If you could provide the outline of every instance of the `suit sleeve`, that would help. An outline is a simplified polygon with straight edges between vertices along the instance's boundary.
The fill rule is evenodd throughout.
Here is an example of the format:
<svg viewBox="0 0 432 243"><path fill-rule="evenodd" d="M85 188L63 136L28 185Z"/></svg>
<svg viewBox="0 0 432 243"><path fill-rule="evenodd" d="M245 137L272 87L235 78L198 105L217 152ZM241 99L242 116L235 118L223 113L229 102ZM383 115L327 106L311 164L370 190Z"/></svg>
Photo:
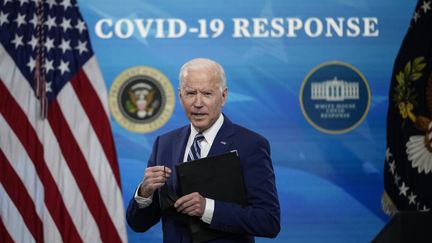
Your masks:
<svg viewBox="0 0 432 243"><path fill-rule="evenodd" d="M133 196L129 203L126 214L126 218L129 226L136 232L144 232L151 228L151 227L159 222L161 217L161 212L159 204L159 199L157 189L153 195L153 199L151 204L147 207L143 208L139 208L139 207ZM156 156L157 152L159 136L154 143L152 153L148 162L147 167L154 166L156 165Z"/></svg>
<svg viewBox="0 0 432 243"><path fill-rule="evenodd" d="M245 208L237 204L219 201L215 201L215 207L212 221L210 227L214 229L228 232L252 235L263 237L276 237L280 230L280 208L275 183L275 177L270 156L270 147L268 141L263 138L253 143L249 143L246 147L245 151L239 151L243 170L243 173L247 196L248 205ZM241 153L246 153L243 157Z"/></svg>

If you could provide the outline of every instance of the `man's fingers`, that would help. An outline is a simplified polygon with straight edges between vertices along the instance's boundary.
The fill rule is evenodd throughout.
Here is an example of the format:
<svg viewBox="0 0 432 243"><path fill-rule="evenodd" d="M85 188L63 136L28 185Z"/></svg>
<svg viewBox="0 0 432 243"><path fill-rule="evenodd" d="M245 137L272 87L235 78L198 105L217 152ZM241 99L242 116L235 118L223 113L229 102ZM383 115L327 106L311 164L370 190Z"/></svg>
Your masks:
<svg viewBox="0 0 432 243"><path fill-rule="evenodd" d="M189 194L185 195L181 197L176 201L174 205L176 208L183 204L184 203L188 201L190 201L193 196L192 194Z"/></svg>
<svg viewBox="0 0 432 243"><path fill-rule="evenodd" d="M142 185L139 191L140 195L144 195L147 197L152 194L153 194L155 190L163 186L167 180L171 175L171 171L172 170L167 167L163 166L154 166L146 168Z"/></svg>
<svg viewBox="0 0 432 243"><path fill-rule="evenodd" d="M179 199L179 200L177 200L174 206L176 207L179 212L181 212L185 209L195 204L196 203L197 203L195 199L195 202L193 198L188 198L181 200L182 198Z"/></svg>
<svg viewBox="0 0 432 243"><path fill-rule="evenodd" d="M146 173L147 171L152 172L160 172L164 173L164 167L165 169L165 173L170 174L172 173L172 171L169 167L161 166L154 166L150 167L147 167L146 169Z"/></svg>
<svg viewBox="0 0 432 243"><path fill-rule="evenodd" d="M149 178L145 179L144 184L152 185L153 184L160 183L164 184L167 180L168 179L162 176L160 176L158 177Z"/></svg>
<svg viewBox="0 0 432 243"><path fill-rule="evenodd" d="M190 194L189 194L182 197L177 200L174 205L176 207L177 211L192 216L202 216L205 206L205 200L199 193L195 192Z"/></svg>

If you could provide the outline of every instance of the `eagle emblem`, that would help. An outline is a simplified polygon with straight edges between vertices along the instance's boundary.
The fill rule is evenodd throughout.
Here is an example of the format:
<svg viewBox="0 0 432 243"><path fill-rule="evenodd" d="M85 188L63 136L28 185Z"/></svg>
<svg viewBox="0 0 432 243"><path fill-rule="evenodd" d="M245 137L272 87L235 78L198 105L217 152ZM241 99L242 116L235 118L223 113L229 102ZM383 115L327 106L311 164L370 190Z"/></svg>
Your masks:
<svg viewBox="0 0 432 243"><path fill-rule="evenodd" d="M129 113L135 113L138 117L142 119L153 115L155 110L159 106L159 101L155 99L155 91L150 85L143 83L138 83L134 85L128 91L128 99L124 102L126 102L125 107Z"/></svg>

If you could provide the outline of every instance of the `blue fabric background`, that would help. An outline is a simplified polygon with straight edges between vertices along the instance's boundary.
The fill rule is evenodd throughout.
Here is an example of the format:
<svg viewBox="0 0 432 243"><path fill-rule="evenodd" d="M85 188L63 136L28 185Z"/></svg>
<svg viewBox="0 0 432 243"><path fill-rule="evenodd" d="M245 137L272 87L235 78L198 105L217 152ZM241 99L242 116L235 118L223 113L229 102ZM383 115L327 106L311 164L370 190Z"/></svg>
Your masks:
<svg viewBox="0 0 432 243"><path fill-rule="evenodd" d="M227 104L223 110L232 121L241 124L262 134L270 141L281 207L282 230L275 240L257 238L257 242L369 242L380 230L389 219L381 212L380 199L383 188L383 168L385 149L385 133L389 86L393 63L409 24L416 2L412 0L407 1L337 0L322 1L284 0L265 1L249 0L234 1L150 0L87 0L80 2L81 11L89 27L92 43L108 88L118 74L130 67L140 65L151 66L163 72L170 80L176 91L178 70L185 61L197 57L208 57L216 60L224 66L227 74L229 91ZM321 63L335 60L345 62L355 66L367 78L371 92L371 102L368 114L358 127L346 133L335 135L320 132L307 122L300 108L299 93L303 80L310 70ZM328 37L323 36L312 38L300 33L296 38L232 38L230 20L239 17L245 18L258 17L272 18L277 17L319 18L332 17L378 17L379 36L374 38ZM153 18L180 18L188 24L197 26L197 20L219 18L226 24L224 34L217 38L198 39L194 34L175 39L142 38L137 35L127 39L114 38L102 39L95 34L95 24L102 18L118 19ZM123 192L126 206L142 176L154 139L158 135L187 123L177 97L175 110L168 122L161 129L145 134L133 133L123 128L112 118L112 124L121 172ZM129 242L161 242L162 234L159 224L146 233L138 234L128 229Z"/></svg>

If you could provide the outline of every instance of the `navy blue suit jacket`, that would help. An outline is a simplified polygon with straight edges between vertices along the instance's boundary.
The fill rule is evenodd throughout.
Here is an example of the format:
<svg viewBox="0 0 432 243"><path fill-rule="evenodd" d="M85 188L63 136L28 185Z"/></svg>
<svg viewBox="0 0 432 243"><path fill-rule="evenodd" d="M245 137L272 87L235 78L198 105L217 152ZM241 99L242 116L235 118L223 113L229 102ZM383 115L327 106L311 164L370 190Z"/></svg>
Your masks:
<svg viewBox="0 0 432 243"><path fill-rule="evenodd" d="M275 178L270 155L270 147L268 141L260 135L245 128L233 123L225 116L224 123L217 134L209 152L208 157L234 150L238 151L243 174L248 204L245 208L235 204L215 200L215 205L213 217L209 228L238 234L238 236L228 239L217 239L210 242L254 242L254 236L274 237L280 232L280 208L275 183ZM152 204L146 208L140 209L133 197L130 201L126 216L129 226L134 230L140 232L146 231L162 219L164 242L170 243L179 242L191 242L190 234L186 226L168 217L162 216L159 204L158 193L154 193ZM166 184L174 191L179 191L175 165L183 161L185 148L190 132L190 126L188 125L160 136L156 138L151 156L148 162L148 166L163 165L173 169L172 175Z"/></svg>

